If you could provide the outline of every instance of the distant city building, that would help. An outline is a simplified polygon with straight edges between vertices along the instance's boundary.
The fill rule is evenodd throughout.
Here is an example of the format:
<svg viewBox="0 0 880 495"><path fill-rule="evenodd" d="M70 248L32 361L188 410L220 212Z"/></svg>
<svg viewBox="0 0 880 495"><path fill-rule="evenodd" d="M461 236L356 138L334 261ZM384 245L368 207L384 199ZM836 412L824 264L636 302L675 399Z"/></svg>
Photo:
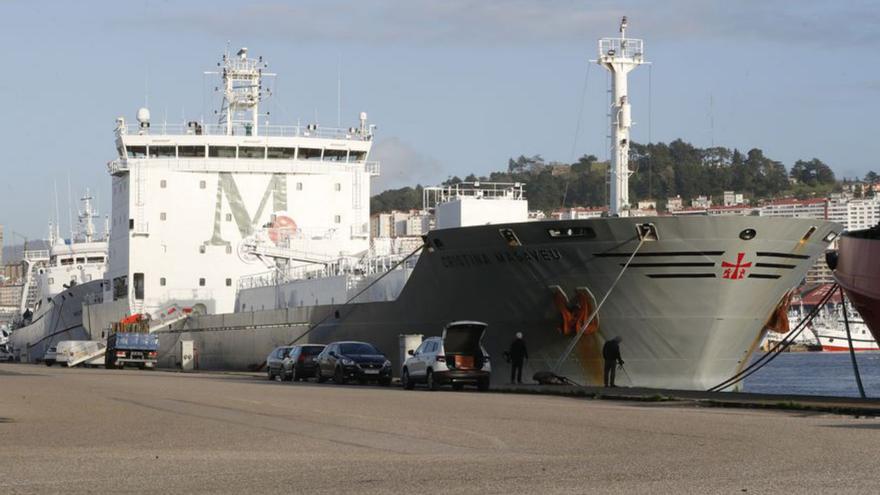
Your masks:
<svg viewBox="0 0 880 495"><path fill-rule="evenodd" d="M691 201L691 207L696 208L700 208L707 209L712 206L712 201L710 197L700 195L702 196L698 196Z"/></svg>
<svg viewBox="0 0 880 495"><path fill-rule="evenodd" d="M528 219L531 221L536 221L545 220L547 217L543 210L532 210L528 212Z"/></svg>
<svg viewBox="0 0 880 495"><path fill-rule="evenodd" d="M745 203L743 194L739 194L734 191L723 191L723 206L728 207L733 206L744 205Z"/></svg>
<svg viewBox="0 0 880 495"><path fill-rule="evenodd" d="M683 209L683 201L680 195L675 196L667 198L666 210L672 212Z"/></svg>
<svg viewBox="0 0 880 495"><path fill-rule="evenodd" d="M23 287L23 284L9 284L5 285L0 285L0 309L4 309L17 310L20 306Z"/></svg>
<svg viewBox="0 0 880 495"><path fill-rule="evenodd" d="M638 210L656 210L657 208L656 200L645 200L637 202L637 206Z"/></svg>
<svg viewBox="0 0 880 495"><path fill-rule="evenodd" d="M760 216L796 218L808 218L823 219L827 218L827 212L828 200L824 198L818 198L802 199L788 198L764 203L759 210Z"/></svg>

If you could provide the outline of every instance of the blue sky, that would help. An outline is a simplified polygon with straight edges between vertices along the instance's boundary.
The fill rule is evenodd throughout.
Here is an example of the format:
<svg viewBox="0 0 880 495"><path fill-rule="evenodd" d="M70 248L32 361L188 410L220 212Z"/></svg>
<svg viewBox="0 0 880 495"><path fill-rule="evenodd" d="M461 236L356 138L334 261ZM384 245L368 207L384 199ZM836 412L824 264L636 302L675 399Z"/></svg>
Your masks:
<svg viewBox="0 0 880 495"><path fill-rule="evenodd" d="M341 67L343 126L351 126L362 109L379 128L373 156L383 161L383 175L374 185L374 191L418 182L432 184L449 176L503 169L509 156L540 154L548 159L566 161L587 152L605 158L606 74L597 66L586 69L601 36L615 36L620 15L629 15L631 36L644 38L651 69L640 67L630 78L636 141L667 141L680 137L699 146L757 147L790 166L795 159L819 157L840 175L859 176L872 169L880 171L880 139L876 139L880 91L880 4L876 1L821 2L815 1L533 1L437 0L255 2L206 1L48 2L0 0L0 41L4 47L0 131L0 220L10 244L13 230L33 238L45 236L47 219L53 214L56 181L66 231L69 175L74 198L88 186L98 195L103 213L109 204L110 184L105 164L114 156L112 128L117 115L132 120L138 107L148 100L154 121L210 118L216 101L211 91L215 83L201 73L212 68L227 44L249 47L251 55L262 55L279 76L273 84L277 96L266 102L274 123L313 122L334 127L337 119L337 75ZM583 93L583 114L577 135Z"/></svg>

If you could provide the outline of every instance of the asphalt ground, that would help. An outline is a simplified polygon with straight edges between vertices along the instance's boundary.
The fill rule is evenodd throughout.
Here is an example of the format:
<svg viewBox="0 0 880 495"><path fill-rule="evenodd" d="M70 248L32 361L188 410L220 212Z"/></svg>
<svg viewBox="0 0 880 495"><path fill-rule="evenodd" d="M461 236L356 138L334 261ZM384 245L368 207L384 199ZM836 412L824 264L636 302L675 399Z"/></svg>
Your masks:
<svg viewBox="0 0 880 495"><path fill-rule="evenodd" d="M880 443L880 419L820 413L698 407L684 403L599 400L538 395L416 390L370 386L273 382L258 374L187 374L153 371L50 368L36 365L0 364L0 493L170 492L251 493L562 493L868 493L880 488L880 477L874 467Z"/></svg>

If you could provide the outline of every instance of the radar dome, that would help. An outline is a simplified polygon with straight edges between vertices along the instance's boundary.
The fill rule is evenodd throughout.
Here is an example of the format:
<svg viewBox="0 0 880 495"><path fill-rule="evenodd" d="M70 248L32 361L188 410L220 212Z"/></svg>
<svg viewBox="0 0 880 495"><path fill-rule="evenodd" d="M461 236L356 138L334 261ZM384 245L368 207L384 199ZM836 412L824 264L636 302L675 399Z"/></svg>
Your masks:
<svg viewBox="0 0 880 495"><path fill-rule="evenodd" d="M148 123L150 120L150 113L149 109L145 107L141 107L137 112L137 119L139 123Z"/></svg>

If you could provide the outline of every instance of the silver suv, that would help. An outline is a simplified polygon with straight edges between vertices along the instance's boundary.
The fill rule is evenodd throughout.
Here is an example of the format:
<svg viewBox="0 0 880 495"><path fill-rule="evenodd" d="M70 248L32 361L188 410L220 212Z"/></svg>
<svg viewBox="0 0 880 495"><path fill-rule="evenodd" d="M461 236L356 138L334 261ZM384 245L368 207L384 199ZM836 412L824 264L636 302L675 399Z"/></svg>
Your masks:
<svg viewBox="0 0 880 495"><path fill-rule="evenodd" d="M436 390L442 385L450 383L455 390L460 390L466 385L476 385L480 391L488 390L490 385L491 367L489 356L481 342L488 325L482 322L470 321L457 321L446 326L440 337L432 337L425 339L417 349L409 352L410 356L402 366L401 382L405 389L413 389L416 383L425 383L430 390Z"/></svg>

